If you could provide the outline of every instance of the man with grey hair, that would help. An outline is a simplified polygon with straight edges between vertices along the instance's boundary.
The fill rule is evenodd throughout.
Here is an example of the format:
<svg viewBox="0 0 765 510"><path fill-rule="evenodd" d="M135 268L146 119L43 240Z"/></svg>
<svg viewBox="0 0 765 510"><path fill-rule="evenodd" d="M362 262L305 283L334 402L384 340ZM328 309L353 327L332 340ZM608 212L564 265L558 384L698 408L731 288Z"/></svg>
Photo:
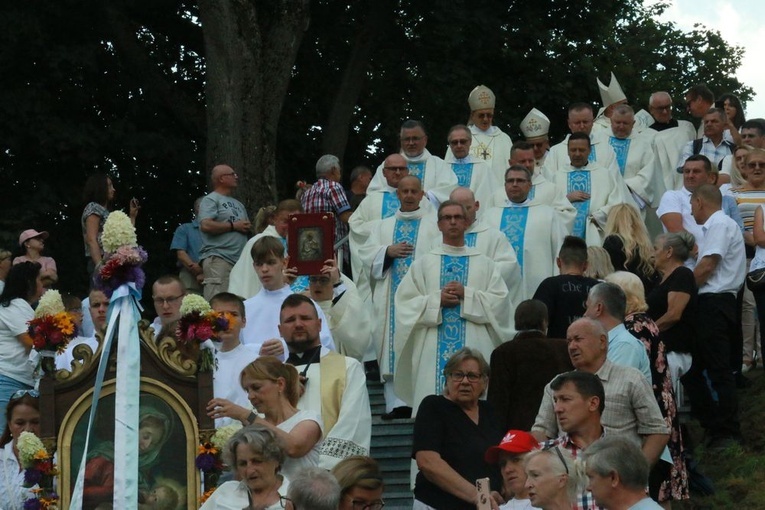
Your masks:
<svg viewBox="0 0 765 510"><path fill-rule="evenodd" d="M294 510L300 509L323 510L337 510L340 500L341 488L335 477L324 469L316 467L307 467L298 471L296 475L291 479L287 492L286 501L287 505L283 508Z"/></svg>
<svg viewBox="0 0 765 510"><path fill-rule="evenodd" d="M650 363L645 348L641 342L626 330L624 323L626 304L626 297L620 286L605 282L592 287L585 304L586 308L584 316L599 322L608 333L608 360L616 364L633 367L641 371L648 381L651 381Z"/></svg>
<svg viewBox="0 0 765 510"><path fill-rule="evenodd" d="M672 115L673 102L669 93L665 91L658 91L651 94L649 101L649 111L655 121L650 127L649 133L655 133L653 137L656 171L660 176L666 190L679 190L683 185L682 176L677 173L675 167L685 145L696 138L695 127L688 121L674 119Z"/></svg>
<svg viewBox="0 0 765 510"><path fill-rule="evenodd" d="M703 117L703 136L686 144L679 158L676 163L676 168L678 172L682 172L682 168L687 159L692 155L699 154L706 156L711 162L715 166L719 168L724 157L733 153L734 143L725 137L725 133L728 119L724 109L720 108L710 108ZM724 178L718 185L728 181Z"/></svg>
<svg viewBox="0 0 765 510"><path fill-rule="evenodd" d="M622 437L607 436L593 443L583 454L585 465L585 472L588 478L588 490L592 492L596 503L607 510L647 510L663 508L653 500L646 496L645 488L648 482L649 470L648 464L638 448L632 443Z"/></svg>
<svg viewBox="0 0 765 510"><path fill-rule="evenodd" d="M344 190L341 184L342 172L338 157L328 154L323 156L316 162L316 173L317 181L301 196L300 200L305 213L323 213L330 212L335 215L335 242L339 241L348 235L348 228L347 224L352 211ZM349 263L348 253L347 249L342 251L346 267Z"/></svg>

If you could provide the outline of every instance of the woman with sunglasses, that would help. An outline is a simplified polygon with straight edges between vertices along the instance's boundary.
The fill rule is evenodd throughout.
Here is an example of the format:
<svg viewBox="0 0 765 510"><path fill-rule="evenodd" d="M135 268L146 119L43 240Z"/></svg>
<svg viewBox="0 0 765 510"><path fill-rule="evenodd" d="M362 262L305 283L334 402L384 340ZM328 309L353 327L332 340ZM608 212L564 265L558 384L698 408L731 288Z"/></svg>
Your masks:
<svg viewBox="0 0 765 510"><path fill-rule="evenodd" d="M491 489L498 491L502 485L498 469L485 461L484 454L488 448L499 443L503 436L490 404L480 399L487 387L490 369L482 354L475 349L461 348L448 360L443 370L446 381L444 395L431 395L425 398L419 406L414 427L413 453L419 472L416 476L414 510L444 509L455 510L475 510L479 497L475 483L477 479L489 477ZM491 500L492 509L498 509L497 503Z"/></svg>
<svg viewBox="0 0 765 510"><path fill-rule="evenodd" d="M543 510L568 510L572 509L583 478L579 473L573 457L569 451L558 446L554 443L549 443L541 449L533 451L526 456L525 463L525 470L527 478L525 486L532 505Z"/></svg>
<svg viewBox="0 0 765 510"><path fill-rule="evenodd" d="M28 322L35 317L31 304L39 300L43 292L40 265L32 262L23 262L13 266L9 271L5 286L0 297L0 409L5 409L11 396L19 390L32 389L34 384L33 372L35 367L29 361L29 357L32 341L28 333ZM0 429L6 425L4 416L0 416Z"/></svg>
<svg viewBox="0 0 765 510"><path fill-rule="evenodd" d="M27 500L33 497L31 489L24 486L24 472L20 464L17 443L18 437L25 431L39 435L40 419L39 404L38 400L39 394L33 390L20 390L12 396L8 405L3 414L7 422L0 440L0 507L6 510L23 510Z"/></svg>

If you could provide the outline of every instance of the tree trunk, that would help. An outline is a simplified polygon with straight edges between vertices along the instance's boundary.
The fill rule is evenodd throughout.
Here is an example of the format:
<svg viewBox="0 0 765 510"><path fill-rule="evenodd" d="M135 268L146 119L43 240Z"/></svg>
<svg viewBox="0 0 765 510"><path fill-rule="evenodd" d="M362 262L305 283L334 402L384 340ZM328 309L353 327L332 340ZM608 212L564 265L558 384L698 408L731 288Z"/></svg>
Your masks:
<svg viewBox="0 0 765 510"><path fill-rule="evenodd" d="M309 0L200 0L199 7L204 34L206 58L207 158L208 168L220 163L230 164L240 174L238 194L252 216L259 206L276 201L275 168L275 153L277 129L279 118L299 46L309 21Z"/></svg>
<svg viewBox="0 0 765 510"><path fill-rule="evenodd" d="M322 154L333 154L343 161L346 148L352 115L362 89L371 55L379 40L379 36L385 24L383 18L389 17L391 10L385 1L373 0L369 3L370 9L363 24L359 28L352 46L350 55L340 83L336 91L323 133L322 144Z"/></svg>

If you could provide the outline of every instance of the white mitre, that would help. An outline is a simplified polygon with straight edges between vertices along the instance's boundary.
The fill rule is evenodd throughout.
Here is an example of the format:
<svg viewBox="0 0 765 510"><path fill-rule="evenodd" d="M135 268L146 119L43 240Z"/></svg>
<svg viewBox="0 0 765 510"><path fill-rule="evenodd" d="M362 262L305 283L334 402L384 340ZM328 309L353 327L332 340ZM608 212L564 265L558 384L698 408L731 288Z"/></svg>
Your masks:
<svg viewBox="0 0 765 510"><path fill-rule="evenodd" d="M611 80L607 88L597 77L596 79L599 89L601 97L603 108L606 108L611 105L621 101L626 101L626 96L623 91L614 74L611 71Z"/></svg>
<svg viewBox="0 0 765 510"><path fill-rule="evenodd" d="M549 131L550 121L547 116L536 108L533 108L523 119L520 124L520 128L527 141L538 138L547 136Z"/></svg>
<svg viewBox="0 0 765 510"><path fill-rule="evenodd" d="M469 96L468 100L471 111L484 109L495 108L495 94L487 87L483 85L479 85L472 90Z"/></svg>

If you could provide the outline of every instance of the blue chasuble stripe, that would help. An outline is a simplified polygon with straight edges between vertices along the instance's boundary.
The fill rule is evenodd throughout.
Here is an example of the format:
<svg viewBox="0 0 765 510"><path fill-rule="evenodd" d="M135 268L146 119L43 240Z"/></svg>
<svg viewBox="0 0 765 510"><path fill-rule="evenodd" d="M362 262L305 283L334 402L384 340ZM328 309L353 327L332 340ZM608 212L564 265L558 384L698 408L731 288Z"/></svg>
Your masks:
<svg viewBox="0 0 765 510"><path fill-rule="evenodd" d="M465 244L470 247L474 247L476 246L477 238L477 232L475 232L471 233L465 234Z"/></svg>
<svg viewBox="0 0 765 510"><path fill-rule="evenodd" d="M631 139L619 139L613 136L609 137L609 142L615 153L617 162L621 175L624 176L628 154L631 142Z"/></svg>
<svg viewBox="0 0 765 510"><path fill-rule="evenodd" d="M394 215L396 211L400 208L400 202L395 192L385 192L383 196L382 205L381 218L385 219Z"/></svg>
<svg viewBox="0 0 765 510"><path fill-rule="evenodd" d="M519 266L523 269L523 252L525 236L525 231L528 217L529 207L504 207L500 225L500 229L509 241L515 251Z"/></svg>
<svg viewBox="0 0 765 510"><path fill-rule="evenodd" d="M589 171L577 170L568 173L567 186L567 194L576 191L582 191L591 195L591 177ZM576 215L572 231L572 235L583 238L585 237L587 222L587 218L589 214L590 199L572 203L576 211Z"/></svg>
<svg viewBox="0 0 765 510"><path fill-rule="evenodd" d="M409 175L412 175L418 178L424 186L424 177L426 168L426 162L408 162Z"/></svg>
<svg viewBox="0 0 765 510"><path fill-rule="evenodd" d="M397 289L410 267L413 260L414 250L411 255L403 258L394 258L390 268L391 273L391 284L389 296L389 303L388 344L389 350L388 355L390 372L394 373L395 356L394 351L395 309L395 296ZM393 234L392 244L396 244L402 242L407 242L415 248L419 231L420 219L404 220L397 219L395 223Z"/></svg>
<svg viewBox="0 0 765 510"><path fill-rule="evenodd" d="M452 163L452 169L457 178L458 182L458 186L463 187L469 188L471 183L473 167L473 163Z"/></svg>
<svg viewBox="0 0 765 510"><path fill-rule="evenodd" d="M444 366L454 353L465 346L466 334L466 321L461 316L461 303L455 307L441 309L442 320L437 329L437 355L434 394L441 394L444 388L445 380L443 373ZM451 281L457 281L466 287L469 271L469 256L457 256L441 255L440 284L441 288Z"/></svg>

